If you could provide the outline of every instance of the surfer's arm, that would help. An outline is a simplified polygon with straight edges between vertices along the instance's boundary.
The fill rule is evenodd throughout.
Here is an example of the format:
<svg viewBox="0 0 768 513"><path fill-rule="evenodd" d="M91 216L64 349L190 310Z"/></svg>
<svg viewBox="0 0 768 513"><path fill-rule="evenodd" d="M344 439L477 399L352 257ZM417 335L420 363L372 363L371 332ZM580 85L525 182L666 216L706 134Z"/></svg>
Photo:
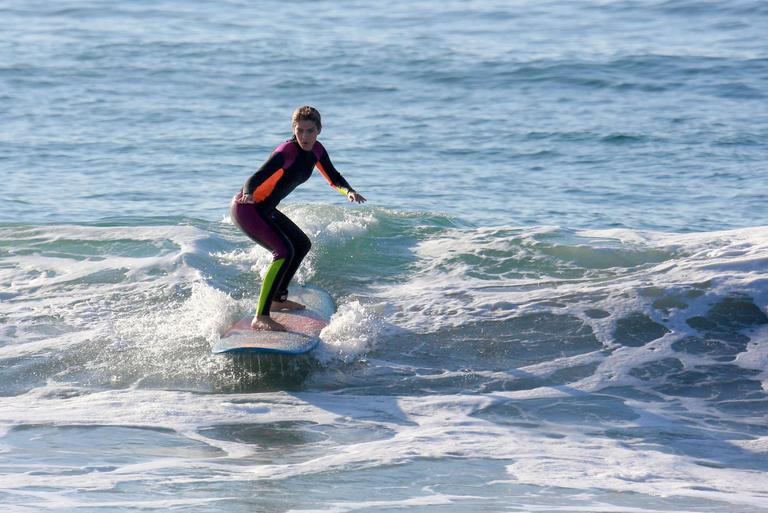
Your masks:
<svg viewBox="0 0 768 513"><path fill-rule="evenodd" d="M267 198L272 192L283 173L284 155L280 152L274 152L270 157L245 183L242 190L243 196L254 202L260 202Z"/></svg>
<svg viewBox="0 0 768 513"><path fill-rule="evenodd" d="M317 168L329 184L340 193L345 195L351 201L356 201L361 202L366 200L355 191L337 170L332 163L326 150L322 148L321 153L316 164Z"/></svg>

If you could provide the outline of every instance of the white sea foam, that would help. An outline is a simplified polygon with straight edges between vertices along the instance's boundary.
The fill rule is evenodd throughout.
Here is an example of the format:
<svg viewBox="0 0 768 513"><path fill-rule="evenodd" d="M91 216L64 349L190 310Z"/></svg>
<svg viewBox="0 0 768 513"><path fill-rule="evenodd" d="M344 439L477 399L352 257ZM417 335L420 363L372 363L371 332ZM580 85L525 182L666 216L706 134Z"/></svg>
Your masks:
<svg viewBox="0 0 768 513"><path fill-rule="evenodd" d="M687 496L759 507L768 481L762 472L725 465L720 467L701 465L697 458L659 451L639 451L621 441L593 437L587 431L546 423L540 431L487 422L474 414L502 399L504 395L485 397L460 395L405 398L324 394L320 393L239 395L218 398L185 392L134 389L97 392L67 396L66 385L51 385L5 401L0 406L0 425L111 426L170 430L174 437L210 447L214 452L199 451L199 456L172 454L139 464L119 465L110 471L89 473L87 478L62 472L4 475L0 480L1 488L23 494L30 487L48 487L64 490L74 486L91 491L106 491L125 483L140 482L159 472L185 474L193 468L206 469L205 476L194 478L197 483L273 481L340 471L361 470L393 465L404 466L422 459L477 458L506 461L510 482L576 489L604 489L656 496ZM272 425L292 421L312 422L319 425L352 426L370 430L384 429L392 434L376 440L339 442L334 451L306 447L307 455L292 462L245 465L249 455L258 454L258 446L206 436L199 427L220 424ZM753 443L749 450L766 451ZM659 423L646 420L646 428ZM722 457L730 458L724 445ZM463 496L453 496L459 503Z"/></svg>
<svg viewBox="0 0 768 513"><path fill-rule="evenodd" d="M375 344L381 330L381 320L372 308L361 304L359 299L351 302L342 304L332 318L329 324L321 333L322 344L317 350L315 355L320 361L328 363L334 360L351 361L375 348Z"/></svg>
<svg viewBox="0 0 768 513"><path fill-rule="evenodd" d="M576 231L571 242L553 244L547 240L562 239L567 235L553 228L523 229L484 228L476 230L448 230L417 245L415 252L419 260L412 275L401 283L379 287L378 296L399 309L398 323L405 327L427 331L484 320L498 320L549 309L552 301L563 303L556 311L576 315L591 326L600 340L609 346L616 320L632 312L642 312L655 320L671 323L682 333L690 332L684 319L705 312L714 302L731 294L749 295L763 311L768 311L768 281L764 272L768 265L768 227L714 233L681 235L624 230ZM686 317L669 317L651 307L654 297L643 296L641 292L654 287L667 296L684 295L697 285L703 287L700 297L686 297ZM608 310L612 315L601 319L588 318L582 311L587 308ZM601 256L602 247L611 252Z"/></svg>
<svg viewBox="0 0 768 513"><path fill-rule="evenodd" d="M75 236L111 240L147 240L155 250L105 259L39 254L5 258L4 276L17 280L4 315L18 325L0 351L3 359L75 358L44 383L10 396L0 404L0 425L5 432L4 455L24 448L24 430L110 427L160 431L180 449L147 448L132 461L111 463L98 472L77 461L60 461L45 471L36 463L15 462L14 471L0 478L0 488L36 504L54 507L113 503L68 497L66 490L104 493L165 475L179 485L291 481L342 472L370 472L394 466L406 472L419 462L496 461L507 470L487 482L581 490L606 490L657 497L684 497L760 508L768 482L752 461L766 456L766 436L746 437L717 424L726 420L707 397L666 396L638 378L632 370L665 358L679 360L685 369L714 363L709 354L681 354L672 345L695 331L685 319L705 315L714 303L736 294L747 294L761 311L766 311L766 294L760 270L767 235L765 230L677 236L613 231L569 234L553 229L446 230L416 247L412 279L377 286L370 296L340 298L338 311L323 334L317 358L330 374L344 373L349 363L371 370L359 382L390 372L385 388L412 371L427 390L465 377L513 385L482 393L425 393L359 396L350 391L240 394L218 394L167 390L206 380L231 371L224 360L210 356L210 344L242 312L253 307L253 296L238 298L217 284L268 261L262 250L251 249L237 235L215 236L196 228L154 227L146 229L96 228L59 232L59 242ZM436 331L441 338L457 327L464 329L477 323L507 321L533 314L570 316L591 327L600 349L553 356L511 368L453 368L451 358L475 354L472 347L453 349L464 354L442 354L439 346L427 348L431 361L446 362L446 369L414 369L386 361L401 336L418 340ZM292 426L311 440L319 429L326 438L263 460L258 444L214 433L232 426ZM669 332L639 347L623 346L615 341L617 321L635 311L669 328ZM426 490L408 499L344 501L326 508L412 506L483 501L472 494L440 494ZM749 329L750 343L730 363L737 368L757 370L766 389L766 327ZM609 387L624 387L650 395L600 404ZM548 382L565 369L593 366L594 370L567 381ZM343 244L369 224L365 221L320 244ZM761 423L759 411L741 412L740 422ZM663 309L653 303L665 296L686 301ZM311 382L316 388L334 380L320 370ZM133 502L136 507L165 504L157 497ZM556 417L581 408L586 411L559 422ZM587 308L605 311L605 317L590 317ZM102 278L119 267L119 279ZM664 442L667 430L679 438ZM627 505L605 511L633 511ZM515 388L524 379L534 384Z"/></svg>
<svg viewBox="0 0 768 513"><path fill-rule="evenodd" d="M365 233L378 222L372 210L351 206L329 208L327 205L288 205L283 209L286 214L298 224L300 228L308 234L310 238L322 244L335 245Z"/></svg>

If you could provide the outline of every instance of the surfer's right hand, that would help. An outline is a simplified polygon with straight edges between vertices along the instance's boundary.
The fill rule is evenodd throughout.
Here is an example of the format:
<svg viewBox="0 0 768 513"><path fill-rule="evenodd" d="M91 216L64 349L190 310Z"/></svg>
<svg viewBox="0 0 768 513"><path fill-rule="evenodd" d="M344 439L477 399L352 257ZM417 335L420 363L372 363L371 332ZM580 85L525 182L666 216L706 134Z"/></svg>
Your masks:
<svg viewBox="0 0 768 513"><path fill-rule="evenodd" d="M254 202L253 198L249 195L245 194L241 191L236 197L236 201L241 204L253 204Z"/></svg>

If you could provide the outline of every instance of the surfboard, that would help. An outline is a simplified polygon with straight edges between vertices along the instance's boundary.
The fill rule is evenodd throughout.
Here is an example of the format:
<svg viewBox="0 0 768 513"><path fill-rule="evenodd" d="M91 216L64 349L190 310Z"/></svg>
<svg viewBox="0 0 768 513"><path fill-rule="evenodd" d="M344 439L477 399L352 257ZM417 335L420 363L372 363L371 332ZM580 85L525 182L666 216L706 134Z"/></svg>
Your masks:
<svg viewBox="0 0 768 513"><path fill-rule="evenodd" d="M327 292L317 286L303 286L289 289L289 296L291 300L305 305L307 309L290 311L271 311L271 317L287 328L285 332L253 330L250 326L253 314L244 317L231 326L214 345L212 349L214 354L233 353L266 353L290 355L298 355L307 353L316 348L320 341L319 335L323 328L327 326L335 310L335 303Z"/></svg>

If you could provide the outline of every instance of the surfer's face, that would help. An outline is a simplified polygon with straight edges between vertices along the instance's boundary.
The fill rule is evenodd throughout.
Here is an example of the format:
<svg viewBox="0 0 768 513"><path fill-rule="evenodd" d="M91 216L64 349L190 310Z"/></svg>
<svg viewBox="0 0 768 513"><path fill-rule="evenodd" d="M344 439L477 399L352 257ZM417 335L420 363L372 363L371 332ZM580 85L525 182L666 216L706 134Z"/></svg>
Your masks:
<svg viewBox="0 0 768 513"><path fill-rule="evenodd" d="M306 120L302 120L293 125L294 134L299 145L303 150L308 151L312 149L317 139L319 132L317 125L312 121Z"/></svg>

